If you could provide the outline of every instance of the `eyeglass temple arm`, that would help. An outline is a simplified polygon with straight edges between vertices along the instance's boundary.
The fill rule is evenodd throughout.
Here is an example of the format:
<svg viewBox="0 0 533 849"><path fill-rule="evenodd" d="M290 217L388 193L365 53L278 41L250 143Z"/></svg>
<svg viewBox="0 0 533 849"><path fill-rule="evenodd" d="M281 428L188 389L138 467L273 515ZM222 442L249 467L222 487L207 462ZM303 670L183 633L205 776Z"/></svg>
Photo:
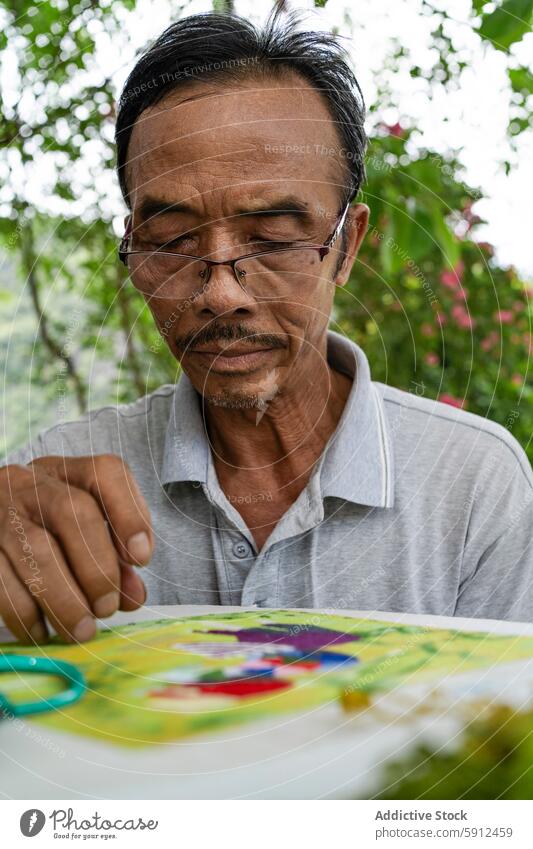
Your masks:
<svg viewBox="0 0 533 849"><path fill-rule="evenodd" d="M127 265L127 255L128 243L132 230L132 216L129 216L125 231L119 246L118 254L120 261Z"/></svg>
<svg viewBox="0 0 533 849"><path fill-rule="evenodd" d="M335 227L331 235L328 237L320 254L322 259L326 256L330 249L336 242L341 232L351 205L351 200L347 202L347 203L338 219Z"/></svg>

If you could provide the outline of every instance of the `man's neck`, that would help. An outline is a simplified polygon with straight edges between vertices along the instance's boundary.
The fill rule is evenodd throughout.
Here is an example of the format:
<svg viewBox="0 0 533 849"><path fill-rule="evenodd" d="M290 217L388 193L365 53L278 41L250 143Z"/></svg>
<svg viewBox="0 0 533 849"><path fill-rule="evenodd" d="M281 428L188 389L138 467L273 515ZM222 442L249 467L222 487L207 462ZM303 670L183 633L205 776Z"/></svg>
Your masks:
<svg viewBox="0 0 533 849"><path fill-rule="evenodd" d="M235 505L253 536L260 551L281 518L296 500L307 484L317 462L338 425L352 386L352 380L328 365L325 351L316 353L316 362L310 364L298 374L293 370L291 386L285 385L263 409L229 409L224 407L206 406L206 419L211 451L219 483L228 500Z"/></svg>
<svg viewBox="0 0 533 849"><path fill-rule="evenodd" d="M219 407L206 407L207 423L211 449L219 478L223 478L229 473L242 475L248 473L275 481L282 487L297 479L308 479L313 466L323 452L325 446L337 426L352 386L352 379L331 368L323 358L320 369L307 371L306 376L300 376L291 389L283 389L262 409L230 409Z"/></svg>

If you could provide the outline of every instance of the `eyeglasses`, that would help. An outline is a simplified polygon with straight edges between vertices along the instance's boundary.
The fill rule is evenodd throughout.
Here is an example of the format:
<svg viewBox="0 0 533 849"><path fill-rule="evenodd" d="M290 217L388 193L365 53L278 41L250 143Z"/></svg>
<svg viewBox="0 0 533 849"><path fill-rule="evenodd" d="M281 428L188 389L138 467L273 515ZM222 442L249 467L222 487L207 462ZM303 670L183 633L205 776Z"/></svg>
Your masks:
<svg viewBox="0 0 533 849"><path fill-rule="evenodd" d="M160 298L176 297L180 299L194 299L204 291L209 282L213 268L221 266L230 266L236 281L245 292L260 300L284 298L297 278L316 277L320 264L338 239L350 207L349 201L336 220L335 228L323 244L294 244L270 250L264 250L224 261L217 261L169 250L167 245L152 251L129 249L132 232L130 219L118 251L119 259L128 267L134 286L146 296Z"/></svg>

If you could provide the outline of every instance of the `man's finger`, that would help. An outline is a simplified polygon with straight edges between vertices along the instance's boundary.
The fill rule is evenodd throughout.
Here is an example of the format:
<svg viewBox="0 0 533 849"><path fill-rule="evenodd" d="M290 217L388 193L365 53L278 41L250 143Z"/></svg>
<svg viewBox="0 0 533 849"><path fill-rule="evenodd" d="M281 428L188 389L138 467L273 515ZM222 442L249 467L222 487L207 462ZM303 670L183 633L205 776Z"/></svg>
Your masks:
<svg viewBox="0 0 533 849"><path fill-rule="evenodd" d="M72 457L53 456L35 459L31 464L64 481L91 493L98 502L109 523L111 533L120 558L130 563L141 565L148 563L152 555L153 547L153 534L149 509L134 477L126 463L118 455L104 454L94 456Z"/></svg>
<svg viewBox="0 0 533 849"><path fill-rule="evenodd" d="M119 607L121 578L116 549L100 506L91 494L70 484L66 484L49 477L48 482L40 487L29 504L27 497L24 504L32 521L52 532L61 545L64 555L95 615L100 618L112 615Z"/></svg>
<svg viewBox="0 0 533 849"><path fill-rule="evenodd" d="M27 643L40 643L46 641L48 634L41 612L28 590L15 573L6 554L0 550L0 615L8 629L21 641Z"/></svg>
<svg viewBox="0 0 533 849"><path fill-rule="evenodd" d="M130 611L135 610L142 606L146 599L146 589L144 584L134 567L128 564L121 565L121 574L122 580L121 584L120 609L124 611Z"/></svg>
<svg viewBox="0 0 533 849"><path fill-rule="evenodd" d="M20 541L14 533L4 532L1 542L2 548L20 581L26 586L34 601L49 620L59 634L68 641L82 642L92 638L96 631L95 621L88 601L79 587L73 574L65 560L61 549L54 536L41 527L33 524L28 518L24 523L26 554L22 556Z"/></svg>

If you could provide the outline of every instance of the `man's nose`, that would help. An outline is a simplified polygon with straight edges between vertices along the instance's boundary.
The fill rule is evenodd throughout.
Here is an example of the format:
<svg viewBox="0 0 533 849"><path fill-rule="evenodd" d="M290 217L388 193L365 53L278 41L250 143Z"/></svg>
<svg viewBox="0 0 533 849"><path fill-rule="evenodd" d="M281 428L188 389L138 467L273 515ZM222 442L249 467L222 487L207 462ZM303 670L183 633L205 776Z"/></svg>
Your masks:
<svg viewBox="0 0 533 849"><path fill-rule="evenodd" d="M196 315L209 318L234 315L239 318L255 314L258 309L257 302L243 286L237 281L231 265L219 265L211 268L209 278L202 288L201 292L194 301L193 305Z"/></svg>

